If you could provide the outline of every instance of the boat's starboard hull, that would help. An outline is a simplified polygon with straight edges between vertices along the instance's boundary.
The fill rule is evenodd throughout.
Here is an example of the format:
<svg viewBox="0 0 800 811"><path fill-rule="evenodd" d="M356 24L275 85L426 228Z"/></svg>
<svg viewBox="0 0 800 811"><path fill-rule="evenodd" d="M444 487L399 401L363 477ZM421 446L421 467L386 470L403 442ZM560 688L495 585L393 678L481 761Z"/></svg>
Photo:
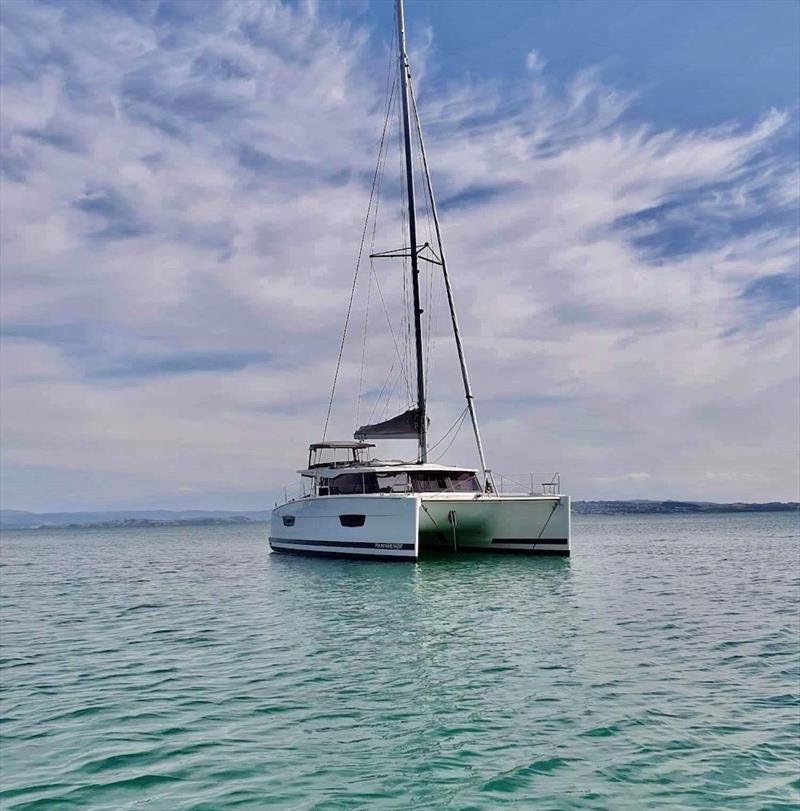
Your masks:
<svg viewBox="0 0 800 811"><path fill-rule="evenodd" d="M477 499L454 499L433 495L422 499L420 521L420 542L423 547L449 548L455 550L570 555L571 514L569 496L536 496L484 495Z"/></svg>

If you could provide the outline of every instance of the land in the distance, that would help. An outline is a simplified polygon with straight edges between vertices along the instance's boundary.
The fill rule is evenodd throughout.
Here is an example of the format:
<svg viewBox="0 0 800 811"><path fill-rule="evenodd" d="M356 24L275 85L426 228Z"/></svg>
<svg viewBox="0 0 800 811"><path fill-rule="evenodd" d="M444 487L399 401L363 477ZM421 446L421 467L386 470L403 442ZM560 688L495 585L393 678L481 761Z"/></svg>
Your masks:
<svg viewBox="0 0 800 811"><path fill-rule="evenodd" d="M178 511L161 510L137 511L40 513L12 510L0 510L0 529L77 528L144 528L170 526L197 526L265 523L270 519L271 510L248 511L200 510ZM572 508L575 514L621 515L630 514L689 514L712 513L800 512L800 502L730 503L640 500L619 500L615 501L573 501Z"/></svg>
<svg viewBox="0 0 800 811"><path fill-rule="evenodd" d="M196 510L181 511L157 510L94 512L66 512L40 513L12 510L0 510L0 529L68 528L73 527L89 528L94 527L109 528L126 527L193 526L219 525L268 522L271 510L254 511Z"/></svg>
<svg viewBox="0 0 800 811"><path fill-rule="evenodd" d="M572 503L573 512L579 514L686 514L709 513L784 512L800 512L800 502L739 503L692 502L671 500L662 501L648 500L629 500L627 501L576 501Z"/></svg>

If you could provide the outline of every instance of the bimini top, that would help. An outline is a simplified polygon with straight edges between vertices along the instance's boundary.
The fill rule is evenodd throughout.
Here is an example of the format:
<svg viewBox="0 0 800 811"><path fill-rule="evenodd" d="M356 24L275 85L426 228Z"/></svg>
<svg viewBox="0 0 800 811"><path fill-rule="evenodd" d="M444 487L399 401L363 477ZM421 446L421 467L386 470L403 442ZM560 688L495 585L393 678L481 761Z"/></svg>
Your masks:
<svg viewBox="0 0 800 811"><path fill-rule="evenodd" d="M329 442L312 443L309 447L311 451L323 449L363 449L375 447L375 445L370 443L354 441L333 441Z"/></svg>

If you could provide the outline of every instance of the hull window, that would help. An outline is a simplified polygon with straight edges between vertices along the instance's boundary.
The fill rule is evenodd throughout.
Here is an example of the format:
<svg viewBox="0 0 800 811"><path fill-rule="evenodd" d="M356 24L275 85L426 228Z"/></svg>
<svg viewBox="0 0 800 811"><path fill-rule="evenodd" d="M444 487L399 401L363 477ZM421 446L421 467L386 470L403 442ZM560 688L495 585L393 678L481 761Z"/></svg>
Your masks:
<svg viewBox="0 0 800 811"><path fill-rule="evenodd" d="M360 527L365 525L365 515L361 514L344 514L339 516L340 522L343 527Z"/></svg>
<svg viewBox="0 0 800 811"><path fill-rule="evenodd" d="M295 516L283 516L282 519L284 526L290 527L294 526L295 522Z"/></svg>

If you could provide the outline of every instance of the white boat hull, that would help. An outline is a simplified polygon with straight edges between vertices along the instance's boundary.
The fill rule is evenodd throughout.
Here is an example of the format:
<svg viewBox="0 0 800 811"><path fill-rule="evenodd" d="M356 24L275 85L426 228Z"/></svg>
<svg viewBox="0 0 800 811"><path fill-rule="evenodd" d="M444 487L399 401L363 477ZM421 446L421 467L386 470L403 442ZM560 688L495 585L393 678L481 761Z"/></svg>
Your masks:
<svg viewBox="0 0 800 811"><path fill-rule="evenodd" d="M527 553L568 555L570 551L571 510L568 496L482 495L478 498L446 494L426 496L422 499L420 521L420 536L423 547L437 547L465 551L519 552Z"/></svg>
<svg viewBox="0 0 800 811"><path fill-rule="evenodd" d="M568 496L521 496L462 493L316 496L299 499L280 506L273 511L269 543L275 552L394 560L416 560L424 549L570 555L570 505Z"/></svg>
<svg viewBox="0 0 800 811"><path fill-rule="evenodd" d="M364 557L393 560L416 560L419 552L419 500L411 495L383 495L322 496L303 498L277 507L272 514L269 542L273 551L329 556ZM346 526L352 519L364 517L361 526Z"/></svg>

